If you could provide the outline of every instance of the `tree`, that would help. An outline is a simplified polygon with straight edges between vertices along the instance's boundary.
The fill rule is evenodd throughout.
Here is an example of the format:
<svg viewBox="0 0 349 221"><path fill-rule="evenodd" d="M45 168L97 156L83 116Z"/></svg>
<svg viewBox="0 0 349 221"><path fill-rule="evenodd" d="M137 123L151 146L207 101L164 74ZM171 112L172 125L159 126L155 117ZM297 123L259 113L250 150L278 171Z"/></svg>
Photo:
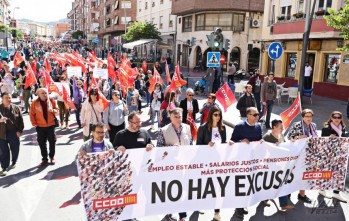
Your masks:
<svg viewBox="0 0 349 221"><path fill-rule="evenodd" d="M72 37L75 39L79 39L79 36L81 36L81 38L82 38L84 34L83 35L83 31L79 30L76 31L72 33Z"/></svg>
<svg viewBox="0 0 349 221"><path fill-rule="evenodd" d="M328 25L340 31L342 33L338 34L345 40L349 40L349 0L346 0L345 6L338 11L335 10L330 8L328 11L330 15L328 16L324 16L325 19ZM337 50L344 51L349 51L349 44L346 44L342 47L337 49Z"/></svg>
<svg viewBox="0 0 349 221"><path fill-rule="evenodd" d="M153 23L145 22L146 21L142 21L140 22L136 22L128 28L128 30L124 37L127 42L130 42L135 41L141 39L154 39L161 40L160 33Z"/></svg>

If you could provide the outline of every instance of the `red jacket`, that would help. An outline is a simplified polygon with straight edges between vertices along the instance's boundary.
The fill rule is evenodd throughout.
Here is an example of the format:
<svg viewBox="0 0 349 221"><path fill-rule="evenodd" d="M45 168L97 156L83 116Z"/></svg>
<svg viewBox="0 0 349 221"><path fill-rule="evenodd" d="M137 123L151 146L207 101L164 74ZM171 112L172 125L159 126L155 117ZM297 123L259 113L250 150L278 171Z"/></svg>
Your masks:
<svg viewBox="0 0 349 221"><path fill-rule="evenodd" d="M51 112L48 111L51 105L49 103L47 99L46 103L47 102L47 112L48 117L47 122L45 119L43 113L42 107L38 98L32 102L30 109L30 118L31 122L34 127L38 126L41 127L49 127L55 125L55 114ZM56 106L56 101L52 98L48 99L51 101L52 105L52 109L57 110L55 111L57 114L58 110L57 105Z"/></svg>

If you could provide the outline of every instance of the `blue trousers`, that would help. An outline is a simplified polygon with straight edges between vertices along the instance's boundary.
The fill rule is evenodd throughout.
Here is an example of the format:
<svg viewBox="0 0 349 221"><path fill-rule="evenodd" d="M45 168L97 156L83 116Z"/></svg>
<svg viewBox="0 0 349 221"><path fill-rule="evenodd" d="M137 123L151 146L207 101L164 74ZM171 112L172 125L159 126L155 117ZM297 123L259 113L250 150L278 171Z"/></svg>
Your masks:
<svg viewBox="0 0 349 221"><path fill-rule="evenodd" d="M12 164L16 164L18 158L20 145L20 141L16 134L16 131L14 130L12 131L6 131L6 140L0 140L0 147L1 153L0 155L1 167L4 169L8 168L10 164L10 153L11 151L12 159Z"/></svg>
<svg viewBox="0 0 349 221"><path fill-rule="evenodd" d="M274 103L274 101L272 100L267 100L266 103L266 107L265 105L266 111L266 123L265 121L266 128L271 128L270 123L270 119Z"/></svg>

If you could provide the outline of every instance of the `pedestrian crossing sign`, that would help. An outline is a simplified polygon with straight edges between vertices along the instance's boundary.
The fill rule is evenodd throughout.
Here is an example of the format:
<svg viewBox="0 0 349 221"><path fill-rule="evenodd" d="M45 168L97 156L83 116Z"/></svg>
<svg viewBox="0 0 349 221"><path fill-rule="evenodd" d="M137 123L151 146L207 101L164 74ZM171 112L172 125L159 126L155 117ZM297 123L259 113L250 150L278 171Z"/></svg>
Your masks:
<svg viewBox="0 0 349 221"><path fill-rule="evenodd" d="M207 67L220 67L220 52L208 52L207 55Z"/></svg>

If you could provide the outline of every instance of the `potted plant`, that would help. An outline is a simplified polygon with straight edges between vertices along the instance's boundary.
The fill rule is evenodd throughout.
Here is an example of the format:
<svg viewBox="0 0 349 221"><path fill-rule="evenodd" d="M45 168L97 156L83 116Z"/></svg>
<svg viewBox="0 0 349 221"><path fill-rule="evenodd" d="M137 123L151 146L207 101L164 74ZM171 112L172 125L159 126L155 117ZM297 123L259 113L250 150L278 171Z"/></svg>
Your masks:
<svg viewBox="0 0 349 221"><path fill-rule="evenodd" d="M304 13L303 12L300 12L293 14L293 17L298 18L303 18L304 17Z"/></svg>
<svg viewBox="0 0 349 221"><path fill-rule="evenodd" d="M280 21L285 20L285 16L283 15L279 16L278 15L277 20Z"/></svg>
<svg viewBox="0 0 349 221"><path fill-rule="evenodd" d="M321 9L316 12L315 13L316 17L317 16L329 15L329 14L326 10L322 9Z"/></svg>

